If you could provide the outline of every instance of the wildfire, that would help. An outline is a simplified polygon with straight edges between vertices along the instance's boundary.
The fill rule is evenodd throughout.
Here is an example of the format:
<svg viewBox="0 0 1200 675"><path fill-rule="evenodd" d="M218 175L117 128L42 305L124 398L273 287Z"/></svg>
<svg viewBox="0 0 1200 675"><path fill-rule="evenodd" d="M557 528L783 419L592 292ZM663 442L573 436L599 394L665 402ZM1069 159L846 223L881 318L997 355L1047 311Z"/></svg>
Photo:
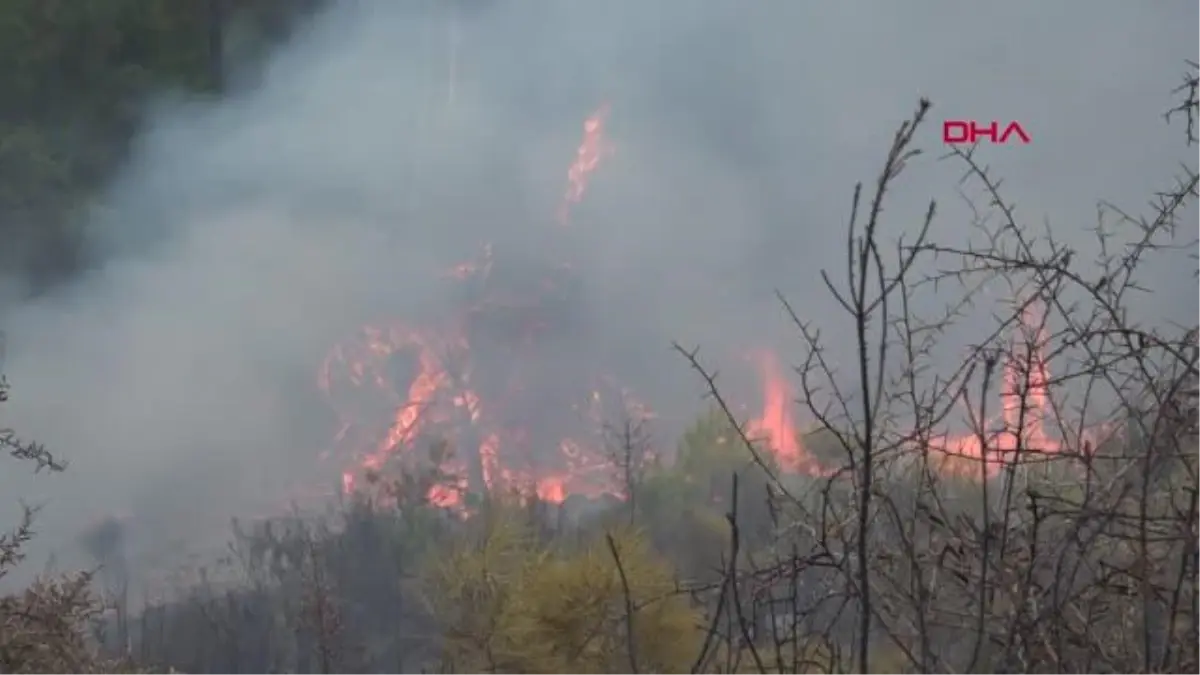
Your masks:
<svg viewBox="0 0 1200 675"><path fill-rule="evenodd" d="M432 504L449 507L461 505L461 495L471 488L472 475L483 484L473 488L502 489L527 478L537 485L537 477L523 476L500 464L501 435L498 430L481 431L486 411L479 394L469 386L469 371L453 372L447 365L467 347L463 338L445 339L439 331L408 329L395 322L387 326L365 326L356 336L335 346L323 364L319 384L339 412L359 407L358 412L342 414L342 431L337 438L353 464L343 472L342 487L347 494L362 488L360 478L380 475L392 468L396 459L413 468L420 458L413 455L424 439L431 449L439 439L454 443L456 452L468 451L469 457L456 454L430 455L437 474L445 479L428 486L425 496ZM378 396L391 411L384 422L368 413L364 394ZM409 377L396 372L400 366L409 365L413 372ZM392 383L408 381L400 387Z"/></svg>
<svg viewBox="0 0 1200 675"><path fill-rule="evenodd" d="M385 472L393 460L411 460L426 431L450 440L459 453L437 459L437 471L443 479L427 487L425 497L435 505L463 510L462 496L469 491L512 491L560 504L572 494L622 496L612 461L603 451L598 431L605 418L604 403L618 400L626 413L645 419L653 414L609 378L597 378L596 387L579 403L547 415L572 416L583 423L576 435L561 437L548 457L531 440L529 430L503 424L503 396L486 399L472 385L472 357L466 337L451 330L416 329L394 322L363 327L354 337L334 347L321 368L319 383L343 416L337 440L354 459L343 475L342 489L349 494L361 488L359 477ZM983 465L991 477L1017 452L1056 453L1061 447L1045 430L1049 375L1044 356L1045 335L1032 311L1024 313L1008 359L1002 368L1002 404L997 428L986 434L943 435L933 443L939 473L969 478L979 477ZM793 412L793 392L776 354L766 349L752 353L762 386L761 412L748 423L746 430L770 452L786 474L828 475L830 471L805 449ZM390 410L384 423L376 423L355 412L355 394L366 393L383 401ZM406 376L394 373L397 357L406 357L413 371ZM504 388L508 396L518 396L521 386Z"/></svg>
<svg viewBox="0 0 1200 675"><path fill-rule="evenodd" d="M459 507L467 490L514 490L552 502L563 502L571 492L594 495L604 492L618 494L611 468L597 447L602 397L597 389L566 414L582 414L592 428L581 435L557 440L556 456L530 462L534 450L528 430L505 423L504 404L496 397L486 403L471 381L473 361L464 327L471 319L461 318L450 327L415 329L391 320L363 327L353 338L334 346L320 370L318 383L338 413L342 424L335 438L339 456L351 456L351 466L342 474L342 489L347 494L363 488L360 477L379 476L393 460L406 458L430 434L451 441L457 454L433 458L442 480L429 487L424 497L440 506ZM583 200L589 177L612 150L604 135L604 123L610 107L606 103L584 121L584 137L567 172L568 185L559 210L559 223L567 224L571 207ZM488 279L493 262L491 245L485 245L481 257L449 268L444 276L461 281ZM645 416L648 411L623 391L617 395L627 410ZM500 396L517 397L521 385L499 383ZM400 376L394 372L399 357L404 357L414 372ZM525 328L522 344L528 347L536 327ZM386 408L387 424L380 423L379 406Z"/></svg>
<svg viewBox="0 0 1200 675"><path fill-rule="evenodd" d="M318 374L318 382L341 421L333 454L348 463L342 474L342 489L347 495L366 488L361 479L384 476L400 462L412 469L422 449L442 448L430 454L433 479L420 487L429 503L466 513L463 496L469 492L511 491L559 504L573 494L621 496L618 473L604 450L600 432L609 404L618 403L628 417L647 419L653 413L609 378L594 373L574 384L579 399L573 404L561 396L542 396L564 407L550 410L533 404L542 420L531 420L521 405L528 393L521 366L537 363L536 329L526 326L513 330L513 322L542 325L537 299L513 305L513 297L531 289L496 288L490 244L476 260L451 267L444 276L455 281L469 281L504 301L474 298L461 315L436 325L415 327L390 319L368 325L331 349ZM976 434L939 438L944 473L979 476L979 460L986 455L991 474L1017 447L1059 451L1043 429L1049 379L1043 355L1044 336L1031 311L1021 318L1023 345L1003 367L1003 431L985 443ZM753 354L763 388L761 413L747 424L786 473L822 475L829 473L804 446L793 415L793 392L775 354L764 350ZM568 224L570 208L583 199L589 177L611 149L603 134L609 106L604 105L584 122L584 138L567 173L568 185L559 210L559 223ZM499 337L480 332L479 321L503 334ZM493 351L482 356L473 352L482 344ZM555 285L545 279L535 287L544 290Z"/></svg>

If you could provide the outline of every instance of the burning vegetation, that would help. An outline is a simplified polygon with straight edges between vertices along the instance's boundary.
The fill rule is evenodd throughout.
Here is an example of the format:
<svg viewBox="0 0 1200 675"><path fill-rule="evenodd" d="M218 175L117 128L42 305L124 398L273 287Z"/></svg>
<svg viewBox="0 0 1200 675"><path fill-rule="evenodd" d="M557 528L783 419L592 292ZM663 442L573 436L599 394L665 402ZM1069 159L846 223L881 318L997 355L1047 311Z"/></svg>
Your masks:
<svg viewBox="0 0 1200 675"><path fill-rule="evenodd" d="M474 259L449 267L443 276L459 286L462 302L456 313L442 322L416 326L392 317L366 325L332 348L319 370L318 383L340 419L332 454L342 463L341 486L344 495L370 489L393 490L388 477L430 461L432 482L420 488L430 503L465 513L467 495L500 492L535 496L543 502L562 503L569 495L625 497L613 459L604 447L604 427L620 418L643 421L653 417L652 409L612 375L590 365L547 373L539 367L539 350L545 339L570 338L576 274L568 262L537 267L512 265L487 244ZM1001 415L971 424L973 432L940 435L927 444L938 472L959 477L993 476L1014 457L1015 447L1028 454L1059 452L1060 444L1046 431L1048 374L1045 362L1046 332L1039 313L1031 303L1021 315L1002 366ZM796 395L776 353L760 348L751 354L761 394L757 413L751 415L744 428L783 474L827 476L833 471L809 451L795 418ZM591 177L615 148L604 132L610 109L606 103L583 121L583 138L566 173L567 185L557 212L557 223L568 226L572 207L582 202Z"/></svg>
<svg viewBox="0 0 1200 675"><path fill-rule="evenodd" d="M559 504L569 495L621 494L600 441L605 419L614 414L647 417L651 412L604 372L589 372L588 364L567 372L539 373L538 350L545 336L558 337L572 329L574 272L565 262L531 270L497 258L490 244L473 260L452 266L444 276L460 285L462 302L456 314L438 325L411 326L393 318L363 327L352 337L334 346L322 365L318 381L342 421L335 439L335 454L350 463L342 472L342 488L348 494L384 482L373 480L397 465L410 465L423 454L413 450L438 445L444 450L431 457L440 480L427 487L426 497L434 504L461 509L466 493L516 492ZM559 223L567 225L571 206L582 201L589 177L609 150L603 127L607 104L584 122L584 137L567 174L568 185L559 210Z"/></svg>

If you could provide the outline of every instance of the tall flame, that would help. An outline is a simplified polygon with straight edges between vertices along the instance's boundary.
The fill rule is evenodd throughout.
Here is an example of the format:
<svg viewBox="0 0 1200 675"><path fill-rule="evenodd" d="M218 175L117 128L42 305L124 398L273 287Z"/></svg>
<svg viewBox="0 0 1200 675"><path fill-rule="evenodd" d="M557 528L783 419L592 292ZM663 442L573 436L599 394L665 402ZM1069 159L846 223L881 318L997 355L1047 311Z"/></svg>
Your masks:
<svg viewBox="0 0 1200 675"><path fill-rule="evenodd" d="M763 405L761 414L748 423L747 430L750 434L760 437L783 470L790 472L819 473L819 467L802 445L792 412L793 395L789 381L783 374L776 356L772 351L756 351L753 356L759 371L763 388Z"/></svg>
<svg viewBox="0 0 1200 675"><path fill-rule="evenodd" d="M577 149L575 159L568 168L567 177L567 187L558 211L558 221L564 226L569 224L571 207L581 202L586 192L589 177L599 166L602 158L612 153L614 148L605 139L604 126L610 108L607 102L585 120L583 138Z"/></svg>
<svg viewBox="0 0 1200 675"><path fill-rule="evenodd" d="M944 435L937 439L934 449L945 455L939 462L942 473L966 477L984 475L994 477L1007 465L1023 459L1017 454L1042 455L1062 453L1062 441L1051 437L1044 426L1050 412L1049 385L1049 371L1045 353L1047 339L1040 304L1030 303L1023 308L1002 369L1000 420L984 420L980 432L955 436Z"/></svg>
<svg viewBox="0 0 1200 675"><path fill-rule="evenodd" d="M1016 454L1041 455L1062 453L1063 441L1051 437L1046 428L1051 404L1049 396L1049 370L1045 354L1047 339L1040 306L1031 302L1022 311L1001 370L1000 413L997 418L980 422L981 432L939 435L931 440L932 459L938 471L944 475L968 478L993 477L1006 465L1022 459ZM797 429L791 408L792 391L781 371L777 357L770 351L761 351L754 354L760 374L763 390L762 412L748 423L747 429L759 437L785 471L814 475L828 473L805 448ZM1094 436L1094 430L1086 435Z"/></svg>

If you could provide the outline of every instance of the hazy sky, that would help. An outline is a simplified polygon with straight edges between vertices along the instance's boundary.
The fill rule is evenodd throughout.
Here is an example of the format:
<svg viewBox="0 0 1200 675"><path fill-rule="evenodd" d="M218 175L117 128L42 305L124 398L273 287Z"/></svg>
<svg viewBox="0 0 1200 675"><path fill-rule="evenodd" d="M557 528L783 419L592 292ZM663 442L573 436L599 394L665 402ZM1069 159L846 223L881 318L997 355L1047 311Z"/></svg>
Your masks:
<svg viewBox="0 0 1200 675"><path fill-rule="evenodd" d="M944 205L935 232L950 243L966 235L966 212L954 192L960 168L938 160L942 119L1019 120L1034 142L990 149L987 156L1024 218L1084 247L1101 197L1137 211L1193 152L1161 118L1189 58L1197 58L1196 2L758 2L704 0L572 2L472 1L452 23L446 12L418 12L416 2L340 1L277 53L260 78L246 78L238 93L217 105L156 101L150 124L89 227L105 266L57 294L2 316L8 338L6 370L16 389L3 419L73 459L71 474L34 482L0 476L2 492L46 501L44 543L61 548L85 521L116 510L128 513L158 543L168 529L182 540L276 499L283 483L316 475L315 454L327 444L329 420L312 388L316 365L331 342L371 317L432 311L448 302L435 273L492 241L509 258L535 262L551 249L571 259L581 273L586 357L555 352L546 359L594 358L627 364L630 380L664 410L698 410L700 389L684 363L667 352L671 339L707 346L713 359L734 369L737 349L788 343L772 293L778 287L832 336L843 335L817 274L839 262L853 181L874 179L896 125L927 95L935 106L917 144L929 151L899 183L887 213L888 237L913 229L930 197ZM556 233L553 217L586 115L610 103L608 133L616 151L596 173L570 234ZM1152 315L1195 320L1196 288L1189 263L1150 270L1160 295L1140 305ZM7 522L16 504L0 499L0 518Z"/></svg>

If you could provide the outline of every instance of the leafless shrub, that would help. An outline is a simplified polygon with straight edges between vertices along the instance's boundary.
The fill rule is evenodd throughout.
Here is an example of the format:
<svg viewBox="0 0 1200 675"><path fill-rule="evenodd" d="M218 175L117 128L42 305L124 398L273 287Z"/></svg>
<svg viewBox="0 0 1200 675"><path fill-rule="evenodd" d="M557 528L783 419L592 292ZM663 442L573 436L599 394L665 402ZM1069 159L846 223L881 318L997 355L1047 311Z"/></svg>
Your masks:
<svg viewBox="0 0 1200 675"><path fill-rule="evenodd" d="M785 586L816 586L820 597L792 595L783 614L791 634L780 637L780 613L765 612L777 651L811 654L820 645L823 659L808 659L809 669L846 668L837 646L853 646L855 671L883 670L998 672L1193 672L1197 666L1197 327L1192 316L1181 326L1139 324L1130 309L1143 293L1142 272L1175 249L1196 249L1195 232L1176 225L1197 194L1196 167L1186 165L1144 219L1102 204L1093 261L1047 232L1037 233L1021 221L976 148L952 150L946 159L964 167L963 191L974 214L971 245L949 246L928 237L937 206L931 202L916 238L888 243L882 216L885 195L919 151L911 146L930 104L923 100L912 118L899 128L869 198L856 186L852 202L845 273L822 276L857 337L852 373L840 372L819 329L781 298L808 350L797 369L804 406L843 450L844 464L826 476L802 481L775 474L770 492L780 535L774 559L730 567L714 611L740 617L748 610L724 588L742 585L776 594ZM1194 143L1195 63L1176 112L1187 116L1186 141ZM682 350L734 425L738 421L695 351ZM945 367L946 344L956 330L974 336L961 361ZM731 649L754 649L763 641L727 630L724 639ZM774 665L755 658L755 668L786 670L782 657ZM843 610L852 608L855 624L848 634ZM943 308L926 316L930 298ZM755 444L738 428L748 448Z"/></svg>
<svg viewBox="0 0 1200 675"><path fill-rule="evenodd" d="M0 597L0 671L13 673L30 672L129 672L129 665L121 661L108 661L97 657L96 646L87 639L86 628L102 609L91 591L92 574L87 572L38 580L20 592ZM20 439L12 429L0 426L0 447L10 460L33 463L35 471L60 472L66 470L66 463L56 458L41 444ZM0 580L25 558L23 548L34 536L35 507L23 505L21 518L12 530L0 534ZM0 403L8 401L10 388L7 381L0 374Z"/></svg>

